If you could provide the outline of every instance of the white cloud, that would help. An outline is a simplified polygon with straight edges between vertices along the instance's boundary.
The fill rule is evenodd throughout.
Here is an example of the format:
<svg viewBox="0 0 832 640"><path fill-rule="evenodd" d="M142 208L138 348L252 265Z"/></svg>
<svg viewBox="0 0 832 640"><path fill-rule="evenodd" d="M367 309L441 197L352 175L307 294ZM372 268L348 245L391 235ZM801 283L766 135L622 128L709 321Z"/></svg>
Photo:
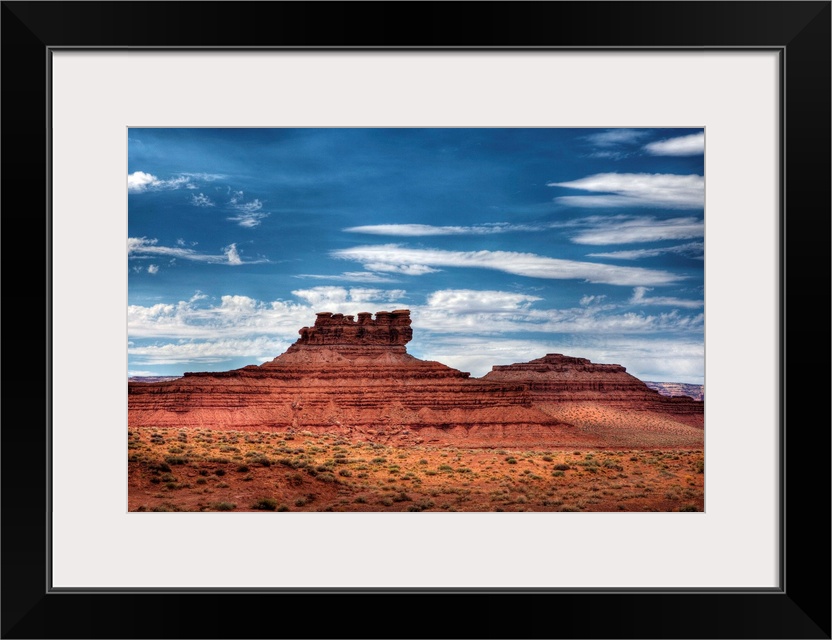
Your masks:
<svg viewBox="0 0 832 640"><path fill-rule="evenodd" d="M653 155L672 156L684 156L699 155L704 153L705 145L705 137L704 132L700 133L677 137L654 142L648 144L644 146L644 150Z"/></svg>
<svg viewBox="0 0 832 640"><path fill-rule="evenodd" d="M128 377L139 377L158 376L160 373L152 371L146 370L139 370L129 369L128 372Z"/></svg>
<svg viewBox="0 0 832 640"><path fill-rule="evenodd" d="M245 212L226 218L230 221L237 222L241 227L248 228L253 228L259 226L263 220L271 214L263 212Z"/></svg>
<svg viewBox="0 0 832 640"><path fill-rule="evenodd" d="M307 274L300 274L293 276L297 278L308 279L325 280L335 282L354 282L377 283L395 283L399 280L371 272L364 271L362 272L344 272L339 275Z"/></svg>
<svg viewBox="0 0 832 640"><path fill-rule="evenodd" d="M619 364L625 367L628 373L642 380L656 380L702 384L703 378L704 346L697 338L649 339L627 336L581 336L577 339L567 336L558 336L527 339L469 336L437 337L424 351L416 352L415 346L408 349L418 357L438 361L481 378L494 366L525 362L542 357L548 353L561 353L569 356L589 358L594 363Z"/></svg>
<svg viewBox="0 0 832 640"><path fill-rule="evenodd" d="M159 270L159 266L154 264L152 264L147 267L148 273L153 275L157 274Z"/></svg>
<svg viewBox="0 0 832 640"><path fill-rule="evenodd" d="M263 205L259 199L255 199L249 202L241 202L242 192L237 192L241 197L232 197L229 203L233 208L246 212L252 212L261 210Z"/></svg>
<svg viewBox="0 0 832 640"><path fill-rule="evenodd" d="M661 285L677 281L682 277L666 271L629 267L622 267L610 265L553 258L527 253L496 251L450 251L435 249L411 249L393 244L362 246L331 252L334 257L359 262L367 269L380 271L385 270L408 274L414 267L419 274L435 267L459 267L491 269L522 276L551 279L576 279L590 282L630 286L641 285Z"/></svg>
<svg viewBox="0 0 832 640"><path fill-rule="evenodd" d="M600 158L618 160L632 156L637 147L634 147L647 135L647 131L639 129L608 129L582 137L594 148L588 155L593 158Z"/></svg>
<svg viewBox="0 0 832 640"><path fill-rule="evenodd" d="M582 306L587 306L595 304L599 304L607 297L604 295L585 295L580 299L579 304Z"/></svg>
<svg viewBox="0 0 832 640"><path fill-rule="evenodd" d="M693 382L702 371L704 314L686 315L675 309L667 314L621 313L615 305L603 305L598 298L574 309L535 309L541 300L529 295L503 291L449 290L435 291L421 304L405 303L406 291L376 288L327 286L293 291L301 302L281 301L264 302L243 295L226 295L216 302L197 291L190 299L147 306L133 305L128 306L128 330L132 369L137 364L189 363L185 370L200 370L198 364L243 357L255 362L275 358L297 339L299 328L312 325L319 310L350 314L409 307L413 319L414 339L408 349L414 356L435 360L482 376L492 365L525 361L553 351L588 358L594 361L624 364L631 372L640 371L649 379Z"/></svg>
<svg viewBox="0 0 832 640"><path fill-rule="evenodd" d="M210 302L204 295L198 293L189 300L181 300L175 303L161 303L148 306L128 305L128 332L131 339L163 338L184 339L210 339L219 336L231 338L249 338L261 335L294 340L300 327L314 320L314 311L307 305L281 301L267 303L244 296L229 295L221 297L219 305Z"/></svg>
<svg viewBox="0 0 832 640"><path fill-rule="evenodd" d="M202 181L211 182L223 179L227 177L223 174L216 174L201 172L182 172L181 175L193 179Z"/></svg>
<svg viewBox="0 0 832 640"><path fill-rule="evenodd" d="M531 303L541 300L540 297L509 292L486 290L466 290L455 289L435 291L427 297L427 306L433 309L441 309L449 312L466 314L484 312L496 313L515 312L528 309Z"/></svg>
<svg viewBox="0 0 832 640"><path fill-rule="evenodd" d="M672 306L683 308L696 308L704 306L704 300L690 300L671 297L661 297L663 296L647 297L645 294L653 289L645 287L635 287L633 295L629 300L630 304L639 305Z"/></svg>
<svg viewBox="0 0 832 640"><path fill-rule="evenodd" d="M585 136L585 139L592 144L599 147L616 147L620 145L627 145L636 143L644 137L648 132L638 129L615 128L617 129L609 129Z"/></svg>
<svg viewBox="0 0 832 640"><path fill-rule="evenodd" d="M350 291L350 299L355 302L372 302L383 301L390 302L397 301L403 298L406 294L405 290L398 289L390 290L383 290L372 288L352 288Z"/></svg>
<svg viewBox="0 0 832 640"><path fill-rule="evenodd" d="M662 220L650 217L642 217L634 218L619 216L604 218L595 216L588 221L591 227L570 238L577 244L596 245L625 244L630 243L695 238L704 236L704 221L693 217L676 218Z"/></svg>
<svg viewBox="0 0 832 640"><path fill-rule="evenodd" d="M272 359L287 349L290 343L287 341L264 337L249 339L226 339L202 341L194 341L129 347L128 352L137 364L148 365L157 365L211 363L218 362L232 358L249 358L263 361Z"/></svg>
<svg viewBox="0 0 832 640"><path fill-rule="evenodd" d="M554 199L558 202L569 206L584 207L630 207L634 206L688 209L689 208L702 208L704 204L704 177L696 175L603 173L567 182L550 183L546 186L570 188L598 193L603 195L579 196L562 196Z"/></svg>
<svg viewBox="0 0 832 640"><path fill-rule="evenodd" d="M616 312L617 306L601 304L562 309L519 309L514 313L488 311L463 313L445 308L423 307L411 307L413 319L422 330L440 333L458 333L464 335L496 335L510 333L541 334L594 334L605 335L628 334L648 334L656 332L678 332L701 331L704 321L704 314L684 315L675 310L670 312L650 315L634 312Z"/></svg>
<svg viewBox="0 0 832 640"><path fill-rule="evenodd" d="M675 246L652 249L628 250L609 252L588 254L588 257L611 258L617 259L632 260L655 257L668 254L673 254L684 255L692 258L703 259L704 242L693 242Z"/></svg>
<svg viewBox="0 0 832 640"><path fill-rule="evenodd" d="M243 201L244 192L240 191L235 191L229 201L229 206L239 213L226 219L239 223L240 227L249 228L253 228L259 226L263 220L270 215L270 213L261 211L263 204L258 198L248 202Z"/></svg>
<svg viewBox="0 0 832 640"><path fill-rule="evenodd" d="M429 266L421 264L392 264L384 262L369 262L363 265L367 270L378 272L394 273L411 276L418 276L430 273L434 273L440 271Z"/></svg>
<svg viewBox="0 0 832 640"><path fill-rule="evenodd" d="M242 264L242 261L240 257L236 247L236 243L232 243L232 244L224 248L223 251L227 258L229 264L237 266Z"/></svg>
<svg viewBox="0 0 832 640"><path fill-rule="evenodd" d="M176 189L183 187L190 181L190 177L186 175L180 175L169 180L161 180L152 174L140 171L137 171L127 176L128 193L141 193L149 191Z"/></svg>
<svg viewBox="0 0 832 640"><path fill-rule="evenodd" d="M374 235L410 237L440 236L453 235L483 235L504 233L516 231L536 231L546 228L539 225L524 225L499 222L468 226L440 226L420 224L388 224L357 226L344 229L345 232L369 234Z"/></svg>
<svg viewBox="0 0 832 640"><path fill-rule="evenodd" d="M150 256L165 256L193 261L235 266L267 262L264 258L253 260L242 260L234 243L224 248L222 255L201 254L192 249L180 246L174 247L159 246L157 239L149 239L145 237L139 238L128 238L128 258L138 258Z"/></svg>
<svg viewBox="0 0 832 640"><path fill-rule="evenodd" d="M141 171L137 171L132 174L128 174L127 180L128 188L128 192L137 193L144 191L156 182L159 182L157 177Z"/></svg>
<svg viewBox="0 0 832 640"><path fill-rule="evenodd" d="M215 206L213 201L207 196L200 192L198 195L194 194L191 195L191 201L194 206L203 207L211 207Z"/></svg>
<svg viewBox="0 0 832 640"><path fill-rule="evenodd" d="M356 288L348 289L336 286L322 286L309 289L295 290L291 293L304 300L317 310L325 310L343 313L355 313L369 310L365 308L358 309L355 305L366 305L370 303L387 303L396 302L405 297L406 292L400 289L388 290L364 288Z"/></svg>
<svg viewBox="0 0 832 640"><path fill-rule="evenodd" d="M247 296L235 295L222 296L218 305L199 292L188 300L181 300L175 303L160 303L148 306L128 305L128 333L131 340L168 338L178 340L215 340L219 337L231 339L250 339L261 336L294 342L299 329L314 322L316 312L325 311L345 313L374 312L387 306L402 307L406 292L400 289L389 290L373 288L316 287L292 292L303 302L282 301L262 302Z"/></svg>

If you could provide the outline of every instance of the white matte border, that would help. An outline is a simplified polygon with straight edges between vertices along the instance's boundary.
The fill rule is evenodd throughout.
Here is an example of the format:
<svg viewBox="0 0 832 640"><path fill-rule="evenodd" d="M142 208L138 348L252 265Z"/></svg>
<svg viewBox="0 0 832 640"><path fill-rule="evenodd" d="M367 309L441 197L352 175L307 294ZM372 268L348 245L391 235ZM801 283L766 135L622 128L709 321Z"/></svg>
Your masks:
<svg viewBox="0 0 832 640"><path fill-rule="evenodd" d="M774 52L515 52L60 52L53 55L53 540L53 587L773 587L778 585L778 119L778 57ZM706 513L528 513L316 514L126 513L127 126L451 126L706 127Z"/></svg>

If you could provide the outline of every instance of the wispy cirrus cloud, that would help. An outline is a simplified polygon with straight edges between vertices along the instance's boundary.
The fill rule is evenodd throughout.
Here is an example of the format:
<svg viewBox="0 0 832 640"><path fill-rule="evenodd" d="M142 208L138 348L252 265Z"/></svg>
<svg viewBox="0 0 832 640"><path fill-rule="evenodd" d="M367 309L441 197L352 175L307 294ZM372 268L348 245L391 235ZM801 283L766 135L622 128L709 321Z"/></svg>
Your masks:
<svg viewBox="0 0 832 640"><path fill-rule="evenodd" d="M704 221L694 217L673 218L664 220L651 217L637 217L619 216L605 217L594 216L583 221L589 227L570 238L576 244L595 245L609 245L695 238L704 236Z"/></svg>
<svg viewBox="0 0 832 640"><path fill-rule="evenodd" d="M672 306L683 308L698 308L704 306L704 300L698 300L682 299L674 297L658 296L649 297L645 294L653 289L645 287L635 287L633 294L629 301L630 304L639 305Z"/></svg>
<svg viewBox="0 0 832 640"><path fill-rule="evenodd" d="M658 174L638 173L602 173L571 181L547 183L547 186L575 189L592 192L599 195L573 195L556 197L555 201L565 205L580 207L631 207L636 206L687 209L704 207L704 177L697 175Z"/></svg>
<svg viewBox="0 0 832 640"><path fill-rule="evenodd" d="M253 228L259 226L263 220L271 213L262 211L263 205L262 201L256 198L248 202L244 201L244 192L240 191L235 191L229 201L228 206L237 213L226 219L236 222L240 226L246 228Z"/></svg>
<svg viewBox="0 0 832 640"><path fill-rule="evenodd" d="M621 128L603 130L584 136L584 140L593 147L593 151L588 155L592 158L601 158L617 160L621 160L632 155L635 147L647 134L645 130Z"/></svg>
<svg viewBox="0 0 832 640"><path fill-rule="evenodd" d="M705 137L704 132L694 134L666 139L650 143L644 146L644 150L650 154L660 156L687 156L703 154L705 149Z"/></svg>
<svg viewBox="0 0 832 640"><path fill-rule="evenodd" d="M191 194L191 202L194 206L203 207L212 207L216 204L207 196L200 192L199 194Z"/></svg>
<svg viewBox="0 0 832 640"><path fill-rule="evenodd" d="M637 143L647 135L647 131L641 129L621 128L615 128L598 131L587 135L583 138L590 143L598 147L616 147L620 145Z"/></svg>
<svg viewBox="0 0 832 640"><path fill-rule="evenodd" d="M656 257L669 254L673 254L682 255L696 259L704 259L704 242L693 242L681 245L652 249L626 250L609 252L595 253L588 254L588 257L607 258L629 260L635 260Z"/></svg>
<svg viewBox="0 0 832 640"><path fill-rule="evenodd" d="M249 358L262 361L269 360L285 350L292 342L262 336L249 339L224 339L203 341L199 340L173 343L155 344L128 347L128 352L138 365L165 365L187 363L209 364L233 358Z"/></svg>
<svg viewBox="0 0 832 640"><path fill-rule="evenodd" d="M183 188L189 188L194 189L198 188L194 181L205 181L209 182L223 178L221 174L195 173L190 173L184 172L176 174L172 177L167 179L161 179L151 173L142 171L135 171L127 176L128 193L142 193L152 191L173 190Z"/></svg>
<svg viewBox="0 0 832 640"><path fill-rule="evenodd" d="M520 297L512 292L504 292L469 290L436 291L428 297L425 304L411 307L414 320L422 330L439 333L450 333L466 335L492 335L522 333L531 334L591 334L606 335L636 333L648 334L652 332L695 332L702 330L704 314L686 315L676 310L665 313L651 314L629 311L622 312L620 305L586 304L577 307L537 309L533 307L537 302L532 295ZM458 304L463 299L466 306Z"/></svg>
<svg viewBox="0 0 832 640"><path fill-rule="evenodd" d="M434 291L427 298L427 306L434 309L443 309L450 312L464 314L488 312L489 313L515 313L522 310L528 310L532 303L540 301L542 297L511 292L487 290L453 289Z"/></svg>
<svg viewBox="0 0 832 640"><path fill-rule="evenodd" d="M189 176L180 175L170 179L163 180L152 174L141 171L137 171L127 175L127 181L128 193L141 193L149 191L176 189L183 187L190 182Z"/></svg>
<svg viewBox="0 0 832 640"><path fill-rule="evenodd" d="M458 235L484 235L505 233L519 231L537 231L547 228L541 225L528 225L499 222L465 226L441 226L421 224L387 224L356 226L344 229L345 232L387 236L415 237Z"/></svg>
<svg viewBox="0 0 832 640"><path fill-rule="evenodd" d="M645 286L666 284L678 281L682 276L665 271L552 258L535 254L505 251L451 251L435 249L414 249L395 244L362 246L332 251L331 255L336 258L360 262L369 271L385 270L408 275L418 275L440 267L455 267L491 269L522 276L549 279L576 279L590 282L629 286L641 285Z"/></svg>
<svg viewBox="0 0 832 640"><path fill-rule="evenodd" d="M402 300L406 295L406 291L401 289L385 290L374 288L347 288L335 286L321 286L308 289L294 290L292 294L304 300L314 308L322 309L326 307L338 308L343 313L344 305L355 304L365 305L369 303L392 303Z"/></svg>
<svg viewBox="0 0 832 640"><path fill-rule="evenodd" d="M237 266L244 264L250 264L268 262L266 258L261 258L250 260L243 260L238 252L236 242L224 247L221 254L206 254L200 253L193 249L181 246L171 247L159 245L157 239L149 239L145 237L139 238L128 238L128 258L142 258L152 256L163 256L199 262Z"/></svg>
<svg viewBox="0 0 832 640"><path fill-rule="evenodd" d="M344 272L340 274L333 275L317 274L298 274L294 276L295 278L308 279L323 280L335 282L352 282L375 283L394 283L400 280L378 273L365 271L359 272Z"/></svg>

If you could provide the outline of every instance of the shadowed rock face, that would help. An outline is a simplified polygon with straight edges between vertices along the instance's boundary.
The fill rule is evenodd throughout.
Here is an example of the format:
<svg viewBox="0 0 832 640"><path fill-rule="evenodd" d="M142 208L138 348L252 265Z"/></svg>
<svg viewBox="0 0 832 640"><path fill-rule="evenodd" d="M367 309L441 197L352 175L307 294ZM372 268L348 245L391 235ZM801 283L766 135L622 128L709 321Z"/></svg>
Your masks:
<svg viewBox="0 0 832 640"><path fill-rule="evenodd" d="M585 359L552 354L530 362L496 367L480 380L438 362L420 360L408 354L405 345L413 338L409 310L351 315L319 313L313 326L301 328L299 339L283 354L268 363L220 373L188 373L178 380L149 384L129 383L129 426L189 427L239 429L271 428L337 431L361 439L418 443L450 443L468 446L501 446L513 443L573 446L615 444L636 446L639 429L619 429L613 438L608 432L620 418L650 425L654 446L702 446L703 406L689 399L662 397L617 365L594 364Z"/></svg>

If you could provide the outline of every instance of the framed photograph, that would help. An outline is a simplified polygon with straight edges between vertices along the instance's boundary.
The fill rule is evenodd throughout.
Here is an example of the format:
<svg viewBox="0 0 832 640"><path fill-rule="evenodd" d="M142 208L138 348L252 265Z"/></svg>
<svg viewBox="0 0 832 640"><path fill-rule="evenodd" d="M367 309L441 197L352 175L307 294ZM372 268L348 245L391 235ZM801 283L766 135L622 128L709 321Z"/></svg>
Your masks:
<svg viewBox="0 0 832 640"><path fill-rule="evenodd" d="M513 637L830 637L828 397L828 377L811 373L828 337L830 177L830 3L4 3L2 24L6 210L5 337L25 332L37 353L6 357L2 575L3 637L249 637L266 634L325 637L438 636L434 621L463 604L500 607L451 633ZM633 379L708 385L704 410L691 399L675 401L676 418L645 418L641 428L675 440L648 455L633 448L505 447L481 427L496 394L523 396L524 416L500 417L501 435L547 416L591 439L608 427L595 416L576 415L554 382L528 382L529 370L579 367L593 382L572 383L570 394L587 394L628 374L609 367L630 356ZM362 408L343 413L344 388L369 351L392 366L434 367L423 393L438 398L450 388L437 372L454 381L455 418L418 415L438 440L471 422L489 450L454 448L453 461L432 450L410 460L402 444L428 433L403 394L387 431L362 379ZM274 417L268 437L246 435L252 411L227 381L272 379L298 370L302 361L320 397L299 396L289 416ZM368 630L355 613L394 603L435 607L432 618L408 615L408 631ZM195 420L226 425L210 434L195 424L160 424L158 403L171 401ZM787 314L787 292L814 282L822 300ZM326 607L329 615L308 624L268 614L298 610L298 603ZM10 201L19 186L45 215L17 214ZM553 485L591 475L595 496ZM352 363L328 383L324 368L340 358ZM16 425L21 398L37 417ZM176 379L124 385L125 375ZM528 616L537 604L568 615ZM809 495L822 514L802 509Z"/></svg>
<svg viewBox="0 0 832 640"><path fill-rule="evenodd" d="M470 513L641 513L705 511L704 264L704 128L457 127L319 128L129 128L128 133L128 511L135 512ZM168 174L166 167L179 165L190 170Z"/></svg>

